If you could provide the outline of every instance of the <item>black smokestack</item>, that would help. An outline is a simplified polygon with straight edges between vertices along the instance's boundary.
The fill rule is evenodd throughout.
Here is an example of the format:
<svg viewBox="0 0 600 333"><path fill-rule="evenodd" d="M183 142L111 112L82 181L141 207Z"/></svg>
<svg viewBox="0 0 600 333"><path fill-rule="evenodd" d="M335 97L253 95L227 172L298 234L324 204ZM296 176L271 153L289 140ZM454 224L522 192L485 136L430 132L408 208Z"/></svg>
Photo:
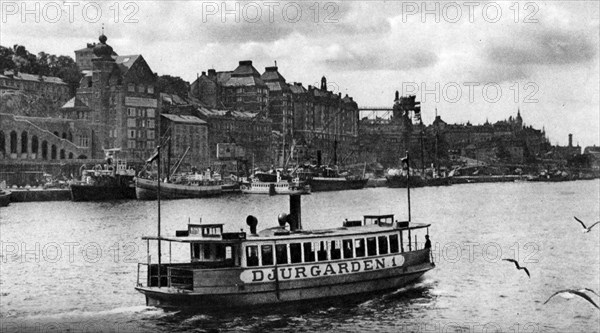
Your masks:
<svg viewBox="0 0 600 333"><path fill-rule="evenodd" d="M294 195L290 195L290 214L288 218L290 226L290 231L302 230L301 217L301 195L296 194Z"/></svg>
<svg viewBox="0 0 600 333"><path fill-rule="evenodd" d="M250 231L252 235L254 235L256 234L258 221L257 218L251 215L249 215L246 220L247 225L250 227Z"/></svg>

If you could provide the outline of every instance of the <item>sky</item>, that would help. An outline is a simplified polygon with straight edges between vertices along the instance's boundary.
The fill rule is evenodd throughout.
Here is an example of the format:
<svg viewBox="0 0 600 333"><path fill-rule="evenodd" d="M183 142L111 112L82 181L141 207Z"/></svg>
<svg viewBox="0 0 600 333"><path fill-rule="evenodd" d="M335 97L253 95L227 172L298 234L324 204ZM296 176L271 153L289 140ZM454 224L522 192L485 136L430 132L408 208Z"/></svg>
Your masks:
<svg viewBox="0 0 600 333"><path fill-rule="evenodd" d="M463 2L441 1L159 1L0 1L0 45L8 47L18 44L26 46L29 51L74 56L74 51L96 41L103 28L109 43L119 55L142 54L152 69L160 75L175 75L191 82L203 71L213 68L219 71L234 70L240 60L251 60L259 72L277 63L280 72L288 82L301 82L305 85L319 85L322 76L326 76L329 90L353 97L360 107L392 107L395 90L402 95L414 94L421 102L424 123L430 124L438 113L446 123L467 123L478 124L506 119L520 111L525 124L545 131L552 144L567 145L569 132L573 134L574 143L583 146L600 145L600 22L598 1L477 1Z"/></svg>

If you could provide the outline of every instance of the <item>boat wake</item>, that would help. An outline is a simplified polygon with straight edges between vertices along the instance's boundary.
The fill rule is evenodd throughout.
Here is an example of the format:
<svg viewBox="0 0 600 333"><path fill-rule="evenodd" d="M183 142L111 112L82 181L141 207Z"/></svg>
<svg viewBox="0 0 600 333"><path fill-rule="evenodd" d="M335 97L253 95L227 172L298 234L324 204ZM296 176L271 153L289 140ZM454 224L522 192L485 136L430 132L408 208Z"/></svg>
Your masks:
<svg viewBox="0 0 600 333"><path fill-rule="evenodd" d="M146 306L133 306L129 307L122 307L100 311L83 311L77 310L52 314L39 314L18 318L21 320L26 321L41 320L39 321L48 320L64 319L75 318L88 318L109 316L138 314L144 317L160 317L173 315L174 313L165 312L164 310L159 308Z"/></svg>

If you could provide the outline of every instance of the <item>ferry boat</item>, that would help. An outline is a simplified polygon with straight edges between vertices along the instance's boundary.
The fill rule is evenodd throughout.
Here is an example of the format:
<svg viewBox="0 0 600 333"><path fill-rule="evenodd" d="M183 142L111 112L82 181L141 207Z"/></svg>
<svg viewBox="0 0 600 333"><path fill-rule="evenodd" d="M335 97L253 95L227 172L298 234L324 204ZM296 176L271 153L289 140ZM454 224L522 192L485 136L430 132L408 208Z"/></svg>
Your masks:
<svg viewBox="0 0 600 333"><path fill-rule="evenodd" d="M257 218L247 215L248 232L223 232L223 223L189 224L186 230L177 231L174 237L160 237L160 221L158 235L143 237L150 249L150 241L158 242L158 263L153 263L148 255L148 262L138 264L138 281L135 289L145 295L147 306L183 308L187 307L211 309L245 307L329 298L394 290L414 281L435 266L431 258L430 248L423 242L416 242L429 233L430 224L396 221L393 215L365 215L362 220L340 221L340 227L318 230L303 230L301 218L301 195L290 195L290 213L279 215L275 226L257 232ZM182 262L162 263L161 245L165 242L183 245L188 258Z"/></svg>
<svg viewBox="0 0 600 333"><path fill-rule="evenodd" d="M279 171L278 170L276 175L273 175L275 179L264 181L259 177L252 177L249 181L241 182L240 187L241 192L247 194L267 194L271 195L282 194L309 194L311 189L307 183L296 178L293 179L289 178L283 179Z"/></svg>

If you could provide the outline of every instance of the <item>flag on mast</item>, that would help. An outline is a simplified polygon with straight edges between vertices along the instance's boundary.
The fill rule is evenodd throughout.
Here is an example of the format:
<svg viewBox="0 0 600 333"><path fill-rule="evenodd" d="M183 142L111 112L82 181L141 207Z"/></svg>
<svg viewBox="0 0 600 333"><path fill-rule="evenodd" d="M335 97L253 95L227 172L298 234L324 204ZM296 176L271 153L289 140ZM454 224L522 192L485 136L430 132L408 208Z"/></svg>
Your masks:
<svg viewBox="0 0 600 333"><path fill-rule="evenodd" d="M159 154L158 148L150 158L146 160L146 163L151 163L158 158Z"/></svg>
<svg viewBox="0 0 600 333"><path fill-rule="evenodd" d="M409 168L409 162L408 155L401 159L401 161L402 169L404 170L408 170Z"/></svg>

